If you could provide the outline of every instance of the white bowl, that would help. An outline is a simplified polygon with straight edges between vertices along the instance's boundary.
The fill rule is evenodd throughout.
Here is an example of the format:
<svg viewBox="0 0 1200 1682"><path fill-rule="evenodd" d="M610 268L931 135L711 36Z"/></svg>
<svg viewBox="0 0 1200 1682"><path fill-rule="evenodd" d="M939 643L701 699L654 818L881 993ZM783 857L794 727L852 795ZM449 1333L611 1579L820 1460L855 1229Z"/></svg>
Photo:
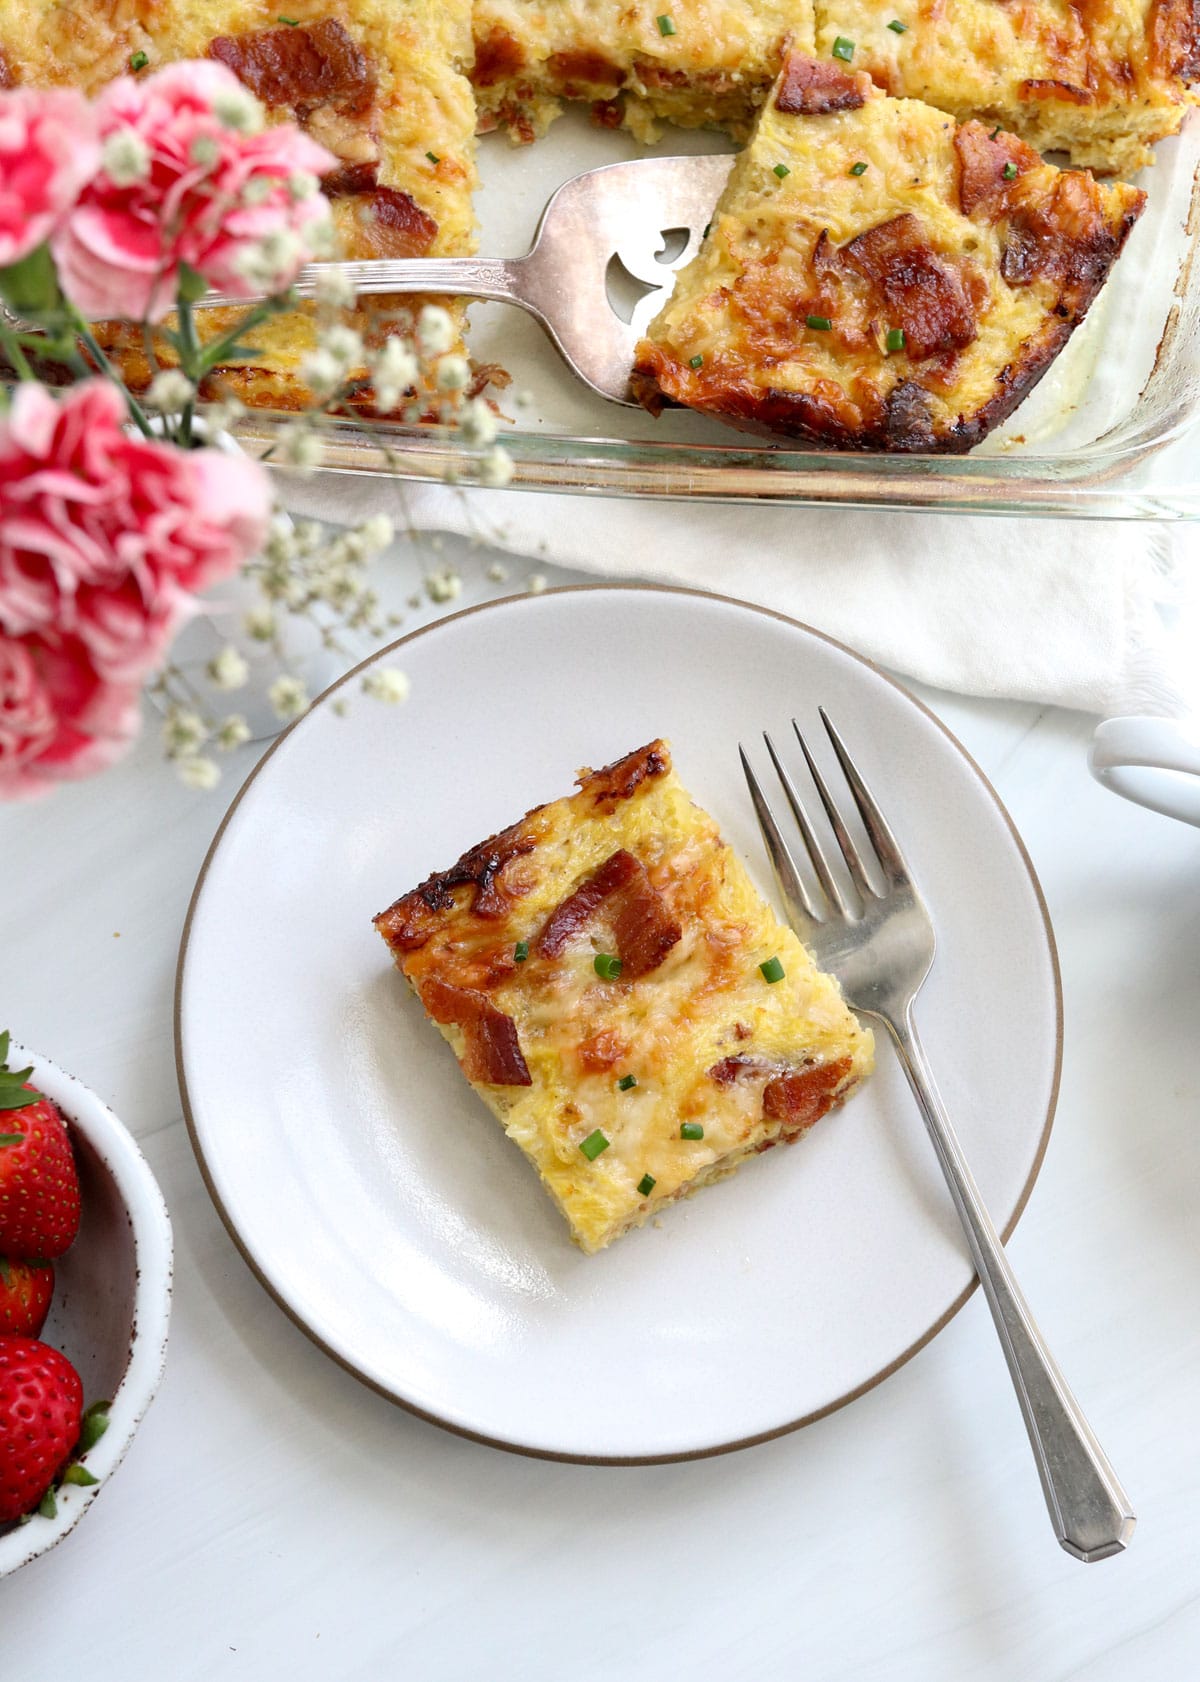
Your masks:
<svg viewBox="0 0 1200 1682"><path fill-rule="evenodd" d="M80 1523L122 1460L158 1387L164 1366L172 1287L173 1245L168 1213L158 1185L131 1135L99 1097L44 1058L14 1044L9 1052L9 1067L33 1066L32 1083L59 1106L68 1123L80 1179L82 1202L81 1232L71 1250L55 1264L56 1284L54 1299L42 1338L67 1356L81 1374L86 1406L100 1399L112 1401L108 1431L86 1455L86 1465L100 1481L92 1487L65 1486L57 1493L57 1516L50 1520L36 1515L29 1523L0 1531L0 1579L56 1545Z"/></svg>

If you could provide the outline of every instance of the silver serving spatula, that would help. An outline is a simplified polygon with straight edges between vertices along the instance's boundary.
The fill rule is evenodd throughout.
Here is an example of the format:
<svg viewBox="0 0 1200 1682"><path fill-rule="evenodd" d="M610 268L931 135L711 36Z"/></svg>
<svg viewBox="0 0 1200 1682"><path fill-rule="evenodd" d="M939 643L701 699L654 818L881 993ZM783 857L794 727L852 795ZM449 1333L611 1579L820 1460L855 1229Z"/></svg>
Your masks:
<svg viewBox="0 0 1200 1682"><path fill-rule="evenodd" d="M640 159L593 169L566 181L547 202L530 252L514 260L481 257L389 259L310 265L301 271L294 291L311 297L316 279L327 269L339 268L360 294L427 293L470 297L516 304L536 317L575 374L605 399L636 407L628 389L636 343L664 302L675 271L695 255L734 160L727 154ZM624 290L632 291L628 277L648 288L625 320L610 299L610 268L615 257L626 272ZM212 291L199 301L206 306L244 302Z"/></svg>

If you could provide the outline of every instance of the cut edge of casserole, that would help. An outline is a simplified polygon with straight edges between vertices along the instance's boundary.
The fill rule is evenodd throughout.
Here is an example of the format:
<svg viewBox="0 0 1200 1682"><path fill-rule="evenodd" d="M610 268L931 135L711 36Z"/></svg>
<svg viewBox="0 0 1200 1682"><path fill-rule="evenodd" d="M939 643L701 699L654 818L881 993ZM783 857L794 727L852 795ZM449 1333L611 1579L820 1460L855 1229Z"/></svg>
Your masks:
<svg viewBox="0 0 1200 1682"><path fill-rule="evenodd" d="M672 769L668 746L657 740L600 770L580 772L578 793L540 807L421 884L373 919L400 969L459 1060L468 1081L532 1164L581 1248L591 1254L661 1210L779 1143L792 1142L853 1092L872 1067L873 1040L852 1015L833 979L819 971L792 930L778 922L708 814L695 805Z"/></svg>
<svg viewBox="0 0 1200 1682"><path fill-rule="evenodd" d="M677 276L672 294L637 347L633 391L652 413L671 402L753 430L766 430L837 448L962 452L976 445L1028 395L1087 312L1144 205L1145 194L1124 184L1098 184L1088 172L1057 170L1017 137L973 120L964 124L920 101L891 99L861 73L793 51L788 56L749 146L739 155L698 254Z"/></svg>

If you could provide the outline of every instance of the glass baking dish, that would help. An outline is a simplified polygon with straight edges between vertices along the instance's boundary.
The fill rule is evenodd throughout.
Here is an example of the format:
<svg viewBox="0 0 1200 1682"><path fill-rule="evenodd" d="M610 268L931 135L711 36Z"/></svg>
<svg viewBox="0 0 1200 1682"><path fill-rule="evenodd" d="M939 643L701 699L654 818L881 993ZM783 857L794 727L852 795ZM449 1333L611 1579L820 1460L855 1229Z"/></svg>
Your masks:
<svg viewBox="0 0 1200 1682"><path fill-rule="evenodd" d="M660 418L605 402L572 378L535 322L518 310L490 304L472 305L470 343L474 358L509 368L522 399L502 437L515 463L513 486L527 490L697 500L886 506L980 513L1174 520L1200 517L1200 277L1192 278L1200 232L1200 119L1192 118L1178 137L1160 143L1156 165L1141 176L1149 204L1088 318L1041 382L1006 424L967 457L803 450L746 436L699 415L669 410ZM496 134L480 142L480 249L491 256L516 256L528 248L542 207L557 185L578 171L646 152L630 136L594 128L574 109L533 146L516 148ZM462 459L439 430L348 420L331 422L322 461L327 471L388 475L409 481L440 480ZM722 136L673 129L651 150L665 155L729 149ZM237 430L248 449L268 448L283 417L255 411Z"/></svg>

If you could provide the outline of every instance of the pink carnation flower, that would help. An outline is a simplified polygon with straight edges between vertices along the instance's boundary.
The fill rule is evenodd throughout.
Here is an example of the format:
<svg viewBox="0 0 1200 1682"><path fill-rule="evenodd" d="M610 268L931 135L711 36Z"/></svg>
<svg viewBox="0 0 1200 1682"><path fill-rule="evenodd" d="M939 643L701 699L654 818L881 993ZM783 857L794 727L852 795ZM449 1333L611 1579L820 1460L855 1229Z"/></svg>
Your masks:
<svg viewBox="0 0 1200 1682"><path fill-rule="evenodd" d="M80 92L62 89L40 90L20 88L0 92L0 267L6 267L25 257L47 239L74 203L83 184L96 173L100 156L95 115Z"/></svg>
<svg viewBox="0 0 1200 1682"><path fill-rule="evenodd" d="M86 317L160 321L174 304L181 265L187 264L212 285L239 298L285 290L328 232L329 207L315 179L336 166L333 156L290 123L246 133L244 114L257 108L237 78L224 66L208 60L176 64L143 79L119 78L96 101L105 163L51 242L63 289Z"/></svg>
<svg viewBox="0 0 1200 1682"><path fill-rule="evenodd" d="M188 453L126 431L126 401L114 386L93 380L74 387L58 401L37 384L22 383L0 425L0 795L26 793L45 778L87 774L120 753L136 729L136 698L146 674L161 661L181 621L194 609L193 593L233 573L260 547L267 533L271 497L266 473L247 458L206 449Z"/></svg>

